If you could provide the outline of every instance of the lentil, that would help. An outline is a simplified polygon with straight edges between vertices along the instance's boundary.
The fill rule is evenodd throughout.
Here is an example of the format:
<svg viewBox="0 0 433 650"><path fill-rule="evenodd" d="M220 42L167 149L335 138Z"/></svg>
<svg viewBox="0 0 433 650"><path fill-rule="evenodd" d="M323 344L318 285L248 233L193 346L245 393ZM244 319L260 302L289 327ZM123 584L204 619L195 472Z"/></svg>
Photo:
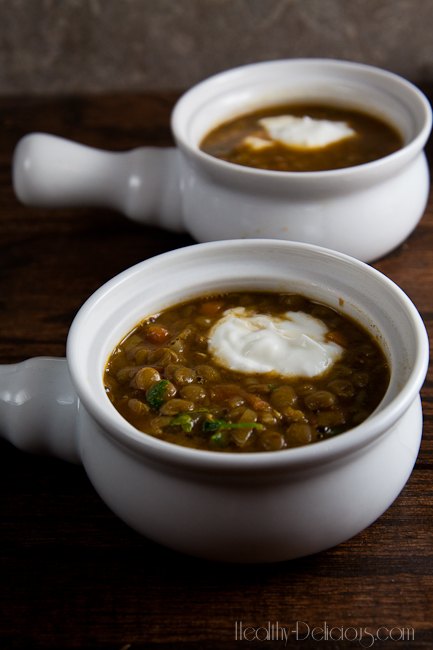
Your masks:
<svg viewBox="0 0 433 650"><path fill-rule="evenodd" d="M362 422L376 407L385 393L389 380L389 369L381 348L368 332L346 316L297 294L277 294L269 292L238 292L204 297L172 307L156 316L151 315L136 327L115 349L107 362L104 379L107 394L116 409L137 429L172 443L223 453L270 452L311 444L344 432ZM237 306L252 308L258 313L278 316L289 309L303 311L323 320L335 339L344 343L344 354L329 370L315 378L283 377L274 373L262 374L233 372L217 363L204 345L210 329L226 310Z"/></svg>

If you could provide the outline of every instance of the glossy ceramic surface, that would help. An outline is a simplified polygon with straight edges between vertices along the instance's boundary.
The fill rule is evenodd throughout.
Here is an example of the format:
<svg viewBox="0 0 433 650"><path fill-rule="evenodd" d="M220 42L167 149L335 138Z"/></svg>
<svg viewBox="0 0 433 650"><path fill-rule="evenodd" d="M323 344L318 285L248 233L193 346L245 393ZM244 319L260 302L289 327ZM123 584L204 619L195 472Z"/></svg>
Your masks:
<svg viewBox="0 0 433 650"><path fill-rule="evenodd" d="M419 394L428 366L428 340L422 320L407 296L386 277L361 262L335 252L302 244L271 240L238 240L202 244L174 251L138 264L107 283L86 302L71 325L67 348L67 360L39 359L0 368L0 431L15 445L31 451L44 451L83 464L95 488L114 512L143 535L179 551L210 559L237 562L272 562L314 553L344 541L370 524L393 502L408 479L419 449L422 427L422 415ZM209 291L253 289L300 292L339 308L362 323L380 340L391 366L391 382L384 399L373 415L357 428L332 439L309 446L271 453L233 455L178 447L138 432L121 417L105 395L102 376L107 357L122 336L144 317L175 302Z"/></svg>
<svg viewBox="0 0 433 650"><path fill-rule="evenodd" d="M294 59L253 64L221 73L195 86L181 97L173 111L172 128L177 148L142 147L125 153L109 153L43 134L33 134L20 141L14 156L14 186L18 197L27 204L52 207L82 205L106 206L122 211L132 219L176 230L186 230L198 241L263 237L311 243L344 252L364 261L376 259L399 245L415 228L424 211L429 189L429 174L423 149L431 128L431 110L428 101L417 88L397 75L370 66L327 59ZM275 172L242 167L216 159L200 151L199 144L203 136L217 124L236 115L269 105L294 101L319 101L367 111L388 121L400 131L404 140L404 148L384 158L361 166L322 172Z"/></svg>

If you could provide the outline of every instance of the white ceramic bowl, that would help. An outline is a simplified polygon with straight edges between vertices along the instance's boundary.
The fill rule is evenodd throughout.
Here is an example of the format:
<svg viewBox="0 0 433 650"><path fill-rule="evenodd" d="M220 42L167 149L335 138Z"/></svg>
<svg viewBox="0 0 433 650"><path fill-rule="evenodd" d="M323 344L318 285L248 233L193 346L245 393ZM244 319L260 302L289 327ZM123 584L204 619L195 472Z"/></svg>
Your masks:
<svg viewBox="0 0 433 650"><path fill-rule="evenodd" d="M67 360L34 359L15 366L2 366L0 374L0 424L3 435L20 447L35 451L49 451L67 459L82 462L95 488L115 513L143 535L174 549L205 558L238 562L262 562L279 561L316 552L346 540L373 522L394 501L410 475L419 447L422 429L422 414L419 393L428 366L428 340L422 320L410 300L394 283L370 267L344 255L309 245L273 240L244 240L203 244L180 249L140 263L108 282L85 303L73 322L68 339ZM382 402L367 420L349 432L309 446L275 452L231 454L197 450L174 445L136 431L113 407L104 392L103 371L109 354L123 336L142 318L174 303L208 292L241 289L296 291L336 307L357 320L379 339L391 367L391 384Z"/></svg>
<svg viewBox="0 0 433 650"><path fill-rule="evenodd" d="M431 110L428 100L414 85L394 74L371 66L328 59L293 59L252 64L221 73L195 86L181 97L173 111L171 128L178 148L141 148L125 153L108 153L42 134L29 135L19 143L14 156L14 186L18 197L25 203L42 206L98 205L117 209L136 220L176 230L186 230L198 241L264 237L312 243L344 252L365 261L376 259L399 245L415 228L425 209L429 188L428 169L423 149L431 129ZM202 137L217 124L240 114L270 105L302 101L323 102L366 111L391 123L403 136L404 146L393 154L367 164L343 169L317 172L282 172L254 169L225 162L202 152L198 147Z"/></svg>

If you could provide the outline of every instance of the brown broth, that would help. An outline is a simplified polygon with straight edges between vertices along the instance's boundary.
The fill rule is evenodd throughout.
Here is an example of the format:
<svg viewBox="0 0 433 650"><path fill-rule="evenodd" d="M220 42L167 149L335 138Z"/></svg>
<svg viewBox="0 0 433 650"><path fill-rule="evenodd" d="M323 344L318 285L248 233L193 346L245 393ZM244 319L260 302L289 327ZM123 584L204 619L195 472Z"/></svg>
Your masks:
<svg viewBox="0 0 433 650"><path fill-rule="evenodd" d="M172 443L207 450L229 452L248 452L271 451L309 444L334 436L354 427L368 417L384 396L389 380L389 370L383 351L369 333L353 321L335 310L296 294L278 294L267 292L243 292L208 296L174 306L143 321L121 341L109 358L103 377L107 394L116 409L135 427L143 432ZM289 311L301 311L322 320L329 329L327 337L345 348L342 357L326 372L316 378L282 377L274 373L252 374L236 372L221 366L210 354L207 347L208 333L226 309L241 306L258 313L276 316Z"/></svg>
<svg viewBox="0 0 433 650"><path fill-rule="evenodd" d="M395 128L378 118L360 111L315 104L289 104L272 107L246 114L217 126L205 136L200 145L201 149L212 156L235 164L269 170L299 172L321 171L361 165L389 155L404 146L402 138ZM281 115L308 116L312 118L346 122L356 133L355 137L350 137L324 147L306 150L277 143L270 148L255 151L242 143L245 137L253 135L263 135L264 129L257 123L261 118Z"/></svg>

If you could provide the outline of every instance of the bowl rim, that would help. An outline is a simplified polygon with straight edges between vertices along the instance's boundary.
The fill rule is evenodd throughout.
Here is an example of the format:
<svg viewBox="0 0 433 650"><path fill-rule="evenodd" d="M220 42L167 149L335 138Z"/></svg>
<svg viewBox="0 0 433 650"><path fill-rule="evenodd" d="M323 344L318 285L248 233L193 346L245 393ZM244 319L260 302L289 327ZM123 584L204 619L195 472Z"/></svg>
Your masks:
<svg viewBox="0 0 433 650"><path fill-rule="evenodd" d="M414 84L400 75L385 69L371 65L348 60L328 58L311 58L279 59L249 63L217 73L199 82L184 93L177 101L171 115L171 130L180 149L189 157L198 161L210 171L234 175L246 180L251 176L262 179L274 179L274 182L286 182L290 179L294 179L298 182L311 182L324 179L332 180L365 174L384 172L391 165L403 165L423 149L432 130L432 109L428 100L422 91ZM423 125L415 137L391 154L369 162L354 166L328 170L299 172L268 170L244 166L221 160L202 151L197 144L192 144L184 135L182 112L185 112L185 107L195 95L205 92L207 88L221 86L230 81L255 70L262 72L273 68L286 67L304 67L313 69L325 66L330 70L338 70L369 74L378 80L387 79L408 95L410 94L423 114Z"/></svg>
<svg viewBox="0 0 433 650"><path fill-rule="evenodd" d="M72 381L79 397L86 410L107 435L118 444L132 452L160 464L203 472L229 473L233 474L266 473L289 468L293 469L317 466L348 456L373 443L393 426L418 396L426 375L429 361L429 345L426 329L419 313L407 295L391 280L379 271L352 257L314 245L280 240L258 239L242 239L195 244L161 254L143 261L120 273L103 285L91 295L78 312L70 328L67 343L67 361ZM415 359L407 382L389 404L378 410L358 426L330 439L305 446L274 452L260 452L236 454L194 449L157 439L137 430L123 418L107 400L103 406L94 396L87 378L87 368L80 361L78 352L81 345L82 337L86 335L86 324L89 315L108 299L112 291L120 287L126 282L132 282L144 270L151 271L153 265L163 264L170 266L176 259L202 252L221 252L238 247L262 249L270 246L275 249L311 251L315 255L330 257L335 261L349 264L361 273L372 274L397 297L410 320L417 342ZM102 382L102 375L97 381Z"/></svg>

